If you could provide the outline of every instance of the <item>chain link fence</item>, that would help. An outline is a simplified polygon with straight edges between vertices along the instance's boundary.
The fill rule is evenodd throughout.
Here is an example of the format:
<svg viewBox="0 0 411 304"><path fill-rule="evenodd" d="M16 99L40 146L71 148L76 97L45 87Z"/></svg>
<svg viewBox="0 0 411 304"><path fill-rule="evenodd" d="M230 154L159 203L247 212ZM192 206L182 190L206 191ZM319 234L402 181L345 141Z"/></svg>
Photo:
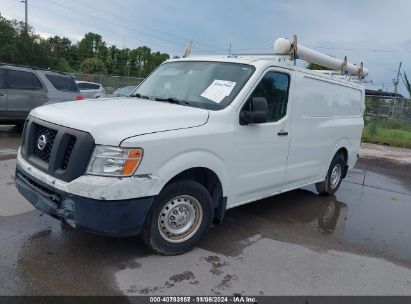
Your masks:
<svg viewBox="0 0 411 304"><path fill-rule="evenodd" d="M92 74L74 73L70 73L76 80L93 82L97 83L102 84L108 94L113 92L119 88L127 86L136 86L141 83L144 78L132 77L122 76L100 75Z"/></svg>
<svg viewBox="0 0 411 304"><path fill-rule="evenodd" d="M383 96L385 95L377 96L373 95L371 96L367 96L365 101L366 105L365 115L366 119L375 118L395 118L411 122L411 100L403 97L397 96Z"/></svg>

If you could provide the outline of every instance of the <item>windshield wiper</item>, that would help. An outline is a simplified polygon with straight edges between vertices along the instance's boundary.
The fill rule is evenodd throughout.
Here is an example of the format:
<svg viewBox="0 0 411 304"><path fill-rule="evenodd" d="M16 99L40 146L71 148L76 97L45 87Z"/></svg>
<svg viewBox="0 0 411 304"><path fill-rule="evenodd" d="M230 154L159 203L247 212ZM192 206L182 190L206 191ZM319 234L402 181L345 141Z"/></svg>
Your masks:
<svg viewBox="0 0 411 304"><path fill-rule="evenodd" d="M159 97L155 97L154 100L159 101L166 101L170 103L184 105L188 105L191 104L187 101L178 99L173 97L163 98Z"/></svg>
<svg viewBox="0 0 411 304"><path fill-rule="evenodd" d="M141 95L140 93L136 93L136 94L131 95L131 97L135 97L143 99L150 99L150 97L145 95Z"/></svg>

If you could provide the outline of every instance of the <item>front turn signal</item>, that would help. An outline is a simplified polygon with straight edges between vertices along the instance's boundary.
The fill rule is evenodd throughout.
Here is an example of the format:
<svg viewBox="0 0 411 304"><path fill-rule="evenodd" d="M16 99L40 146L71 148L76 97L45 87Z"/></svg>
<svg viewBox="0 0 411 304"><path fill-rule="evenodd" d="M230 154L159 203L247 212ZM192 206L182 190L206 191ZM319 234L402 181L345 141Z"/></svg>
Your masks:
<svg viewBox="0 0 411 304"><path fill-rule="evenodd" d="M143 155L142 156L143 152L142 149L131 149L133 150L129 150L127 159L124 164L123 170L122 171L122 175L129 176L127 175L132 175L139 165Z"/></svg>

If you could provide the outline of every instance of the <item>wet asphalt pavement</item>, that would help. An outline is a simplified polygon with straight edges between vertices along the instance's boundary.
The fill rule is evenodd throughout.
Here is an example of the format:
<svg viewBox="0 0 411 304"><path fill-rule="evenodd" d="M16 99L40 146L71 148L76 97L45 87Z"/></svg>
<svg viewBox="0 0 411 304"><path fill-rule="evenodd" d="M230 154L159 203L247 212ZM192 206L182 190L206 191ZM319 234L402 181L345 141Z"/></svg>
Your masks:
<svg viewBox="0 0 411 304"><path fill-rule="evenodd" d="M75 230L36 210L17 193L14 184L15 155L20 139L20 132L16 128L0 126L0 295L150 295L154 294L175 295L191 294L212 295L231 295L239 293L253 295L347 295L411 295L411 202L410 165L390 160L368 158L360 159L356 169L347 176L336 196L328 197L317 196L314 186L304 188L229 210L222 225L213 226L198 248L182 256L164 257L151 253L139 238L118 239L99 236Z"/></svg>

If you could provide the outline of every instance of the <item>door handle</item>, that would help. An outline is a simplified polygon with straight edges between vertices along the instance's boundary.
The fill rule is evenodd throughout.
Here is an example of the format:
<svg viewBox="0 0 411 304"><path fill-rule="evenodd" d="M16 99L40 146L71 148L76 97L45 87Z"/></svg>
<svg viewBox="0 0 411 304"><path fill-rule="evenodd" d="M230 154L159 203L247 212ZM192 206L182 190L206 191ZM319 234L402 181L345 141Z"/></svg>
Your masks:
<svg viewBox="0 0 411 304"><path fill-rule="evenodd" d="M285 130L280 130L280 132L278 132L278 136L288 136L288 132L284 131Z"/></svg>

